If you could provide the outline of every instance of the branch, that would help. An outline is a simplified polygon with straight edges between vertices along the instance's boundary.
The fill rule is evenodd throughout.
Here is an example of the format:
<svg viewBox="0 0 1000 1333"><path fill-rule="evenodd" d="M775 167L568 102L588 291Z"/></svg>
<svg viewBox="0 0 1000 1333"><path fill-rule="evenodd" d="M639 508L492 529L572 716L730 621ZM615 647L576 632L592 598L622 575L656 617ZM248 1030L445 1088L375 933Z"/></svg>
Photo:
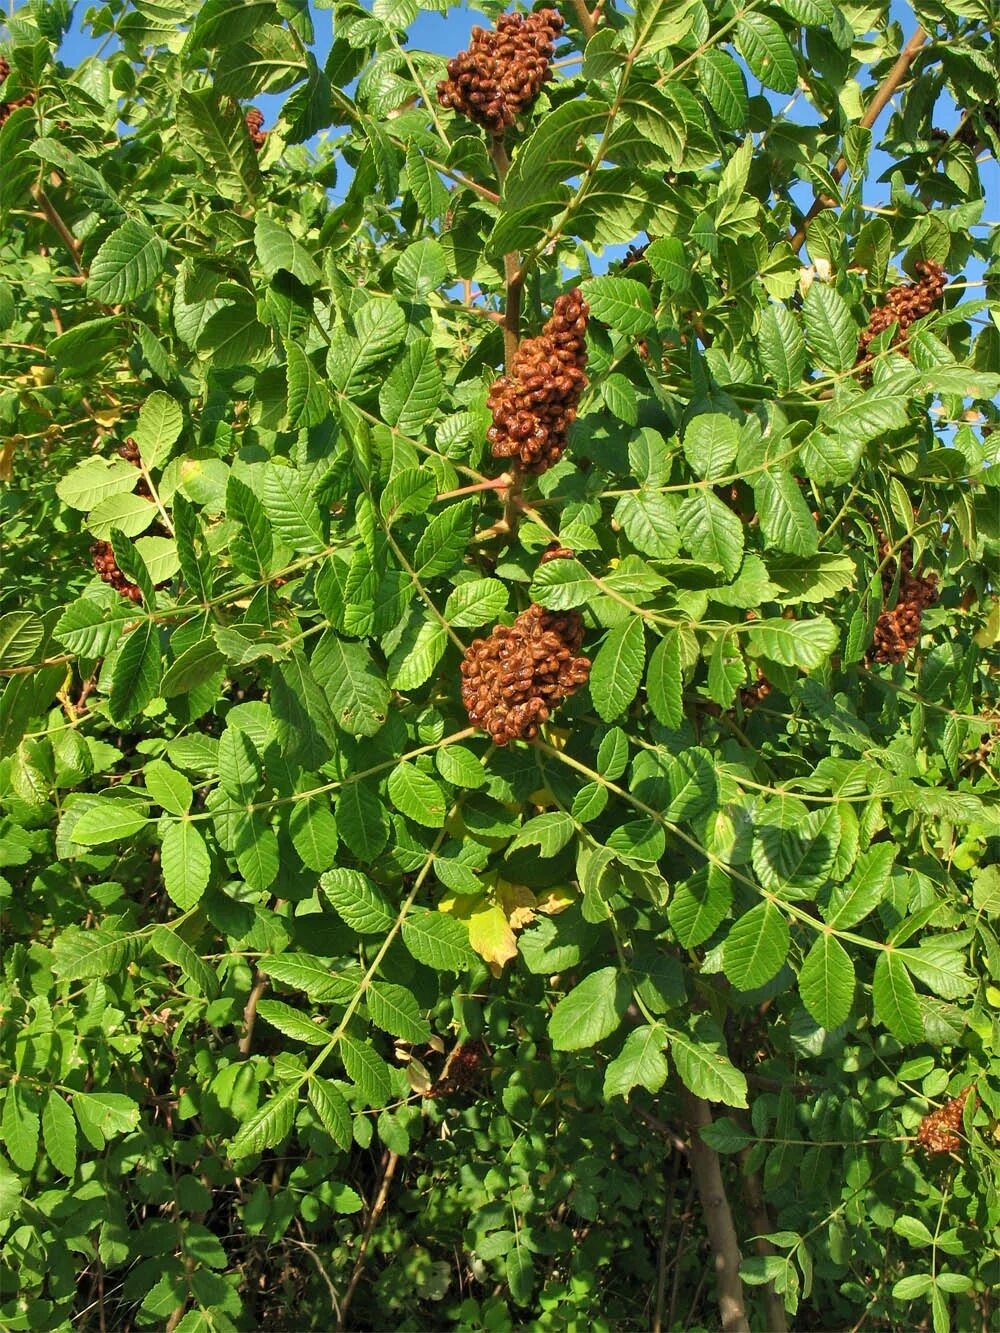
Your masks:
<svg viewBox="0 0 1000 1333"><path fill-rule="evenodd" d="M389 1190L399 1159L396 1153L390 1151L387 1155L379 1191L368 1217L355 1264L347 1290L342 1301L338 1323L338 1330L344 1330L346 1318L355 1290L361 1278L367 1251L374 1228L386 1204Z"/></svg>
<svg viewBox="0 0 1000 1333"><path fill-rule="evenodd" d="M573 7L586 41L590 40L595 34L597 30L596 15L599 11L600 4L592 14L587 8L585 0L573 0Z"/></svg>
<svg viewBox="0 0 1000 1333"><path fill-rule="evenodd" d="M765 1256L776 1254L775 1248L765 1237L774 1229L763 1194L760 1177L756 1171L746 1171L746 1162L750 1152L749 1148L745 1148L738 1154L742 1170L741 1183L749 1224L756 1237L752 1243L758 1255ZM787 1324L784 1303L781 1297L775 1290L773 1282L767 1282L763 1288L763 1296L769 1333L787 1333ZM739 1122L743 1122L744 1117L738 1117Z"/></svg>
<svg viewBox="0 0 1000 1333"><path fill-rule="evenodd" d="M516 251L504 255L506 290L503 324L504 337L505 369L509 372L518 349L521 303L524 277ZM502 189L511 165L500 137L493 137L491 145L491 154Z"/></svg>
<svg viewBox="0 0 1000 1333"><path fill-rule="evenodd" d="M690 1127L690 1161L702 1208L714 1260L723 1333L750 1333L744 1303L742 1283L739 1275L740 1259L739 1244L723 1182L718 1154L701 1138L700 1130L713 1122L709 1102L696 1096L682 1085L682 1103L685 1117Z"/></svg>
<svg viewBox="0 0 1000 1333"><path fill-rule="evenodd" d="M80 257L80 243L74 236L43 189L39 185L36 190L36 197L47 220L63 241L69 251L73 263L79 274L83 273Z"/></svg>
<svg viewBox="0 0 1000 1333"><path fill-rule="evenodd" d="M244 1059L248 1057L250 1052L255 1024L258 1003L268 985L268 977L257 969L254 983L243 1014L243 1032L240 1039L238 1048L240 1057Z"/></svg>
<svg viewBox="0 0 1000 1333"><path fill-rule="evenodd" d="M923 27L918 26L880 86L860 122L861 127L870 129L906 75L913 61L921 48L927 41L929 35ZM822 196L817 196L802 222L788 240L793 252L797 252L804 242L809 224L827 206ZM846 158L841 154L831 173L834 180L839 183L847 169Z"/></svg>

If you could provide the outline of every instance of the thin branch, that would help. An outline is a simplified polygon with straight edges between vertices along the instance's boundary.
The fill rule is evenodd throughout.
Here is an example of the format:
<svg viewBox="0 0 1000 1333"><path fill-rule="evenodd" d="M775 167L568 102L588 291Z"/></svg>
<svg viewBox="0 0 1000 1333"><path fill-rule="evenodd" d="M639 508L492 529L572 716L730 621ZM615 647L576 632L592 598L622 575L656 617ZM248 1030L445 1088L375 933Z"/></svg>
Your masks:
<svg viewBox="0 0 1000 1333"><path fill-rule="evenodd" d="M880 86L860 121L862 127L870 129L905 77L914 59L930 36L923 27L918 26ZM818 194L802 222L788 240L793 252L797 252L804 242L809 225L816 216L828 206ZM842 154L830 174L838 184L848 169L846 158Z"/></svg>
<svg viewBox="0 0 1000 1333"><path fill-rule="evenodd" d="M667 1256L673 1221L673 1212L680 1165L682 1158L680 1152L675 1151L673 1155L669 1190L665 1207L665 1219L658 1252L656 1302L651 1333L662 1333L668 1266Z"/></svg>
<svg viewBox="0 0 1000 1333"><path fill-rule="evenodd" d="M682 1085L682 1102L685 1116L691 1128L689 1160L697 1187L712 1251L717 1281L718 1299L723 1333L750 1333L745 1309L742 1284L739 1272L740 1264L739 1244L722 1178L719 1156L701 1137L700 1130L712 1124L712 1113L708 1102L692 1093Z"/></svg>
<svg viewBox="0 0 1000 1333"><path fill-rule="evenodd" d="M250 1053L257 1012L257 1005L268 985L268 977L258 969L255 973L254 983L243 1014L243 1030L238 1047L240 1058L246 1059Z"/></svg>
<svg viewBox="0 0 1000 1333"><path fill-rule="evenodd" d="M752 1242L758 1256L768 1256L777 1253L776 1248L766 1238L774 1229L764 1196L759 1172L747 1170L747 1161L750 1155L750 1148L744 1148L739 1155L742 1189L749 1225L756 1238ZM787 1323L783 1299L775 1289L773 1281L768 1281L763 1288L763 1296L769 1333L787 1333ZM739 1123L745 1123L745 1117L737 1116Z"/></svg>
<svg viewBox="0 0 1000 1333"><path fill-rule="evenodd" d="M524 276L516 251L504 255L506 290L503 327L504 335L505 368L509 373L519 345L521 301L524 281ZM501 138L495 136L491 142L491 154L502 190L506 178L510 168L510 163Z"/></svg>
<svg viewBox="0 0 1000 1333"><path fill-rule="evenodd" d="M41 186L37 186L36 191L36 196L47 220L60 237L70 253L71 259L79 274L83 274L83 270L80 260L80 243L74 236Z"/></svg>
<svg viewBox="0 0 1000 1333"><path fill-rule="evenodd" d="M362 1275L367 1250L376 1224L386 1204L390 1187L399 1159L395 1152L389 1151L387 1156L378 1193L368 1217L357 1257L348 1287L342 1302L338 1323L338 1330L344 1330L346 1318L354 1293Z"/></svg>

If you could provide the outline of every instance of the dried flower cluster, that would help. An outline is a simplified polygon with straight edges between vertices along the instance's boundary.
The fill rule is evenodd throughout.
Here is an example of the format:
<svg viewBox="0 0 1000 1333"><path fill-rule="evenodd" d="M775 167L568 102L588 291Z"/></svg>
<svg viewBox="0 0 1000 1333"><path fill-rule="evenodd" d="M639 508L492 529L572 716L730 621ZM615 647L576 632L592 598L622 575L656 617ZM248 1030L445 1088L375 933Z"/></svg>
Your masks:
<svg viewBox="0 0 1000 1333"><path fill-rule="evenodd" d="M432 1086L426 1094L428 1098L447 1097L474 1087L481 1079L484 1072L486 1049L481 1041L462 1043L446 1066L446 1071Z"/></svg>
<svg viewBox="0 0 1000 1333"><path fill-rule="evenodd" d="M141 465L139 448L135 441L132 437L128 437L125 444L120 446L117 451L120 457L138 469ZM150 489L145 479L140 479L134 489L134 493L145 498L152 498Z"/></svg>
<svg viewBox="0 0 1000 1333"><path fill-rule="evenodd" d="M546 80L551 77L550 61L554 52L554 39L563 27L563 19L556 10L547 8L525 16L520 14L501 15L494 31L473 27L470 49L449 60L447 65L448 79L437 85L438 102L444 107L454 109L495 136L501 136L517 117L530 109Z"/></svg>
<svg viewBox="0 0 1000 1333"><path fill-rule="evenodd" d="M496 626L488 638L473 640L462 661L462 696L471 722L486 731L498 746L506 745L511 739L533 739L559 702L573 693L589 679L590 659L577 655L584 633L579 612L554 612L533 604L510 626Z"/></svg>
<svg viewBox="0 0 1000 1333"><path fill-rule="evenodd" d="M944 1154L957 1151L961 1144L960 1131L962 1127L964 1106L972 1085L936 1111L924 1117L919 1126L917 1133L917 1142L930 1154Z"/></svg>
<svg viewBox="0 0 1000 1333"><path fill-rule="evenodd" d="M494 458L518 458L523 468L532 473L542 473L557 462L565 446L568 429L576 415L576 406L587 383L585 335L589 310L578 288L556 299L552 314L539 336L523 341L507 373L492 384L487 402L494 421L487 434Z"/></svg>
<svg viewBox="0 0 1000 1333"><path fill-rule="evenodd" d="M917 282L900 284L890 289L883 302L872 311L867 328L862 332L857 359L860 365L868 360L870 343L894 323L898 329L893 338L893 346L906 345L908 328L917 320L927 315L941 299L947 280L942 266L933 260L918 260L914 267L921 276Z"/></svg>
<svg viewBox="0 0 1000 1333"><path fill-rule="evenodd" d="M899 554L901 568L897 601L893 608L882 612L875 626L872 656L878 663L896 663L903 660L920 639L923 610L937 599L937 578L936 574L923 575L913 570L913 554L912 541L906 541ZM888 600L896 575L896 558L888 556L892 546L884 535L880 539L879 556L882 567L881 577L884 597Z"/></svg>
<svg viewBox="0 0 1000 1333"><path fill-rule="evenodd" d="M621 262L621 268L624 270L643 259L648 248L651 243L648 241L640 246L630 245L625 256Z"/></svg>
<svg viewBox="0 0 1000 1333"><path fill-rule="evenodd" d="M754 683L741 689L739 693L741 704L744 710L751 711L768 697L772 689L771 684L762 670L758 667L756 671L756 677Z"/></svg>
<svg viewBox="0 0 1000 1333"><path fill-rule="evenodd" d="M251 143L256 151L260 152L266 142L267 134L263 129L264 121L264 115L255 107L250 107L245 114L245 123Z"/></svg>

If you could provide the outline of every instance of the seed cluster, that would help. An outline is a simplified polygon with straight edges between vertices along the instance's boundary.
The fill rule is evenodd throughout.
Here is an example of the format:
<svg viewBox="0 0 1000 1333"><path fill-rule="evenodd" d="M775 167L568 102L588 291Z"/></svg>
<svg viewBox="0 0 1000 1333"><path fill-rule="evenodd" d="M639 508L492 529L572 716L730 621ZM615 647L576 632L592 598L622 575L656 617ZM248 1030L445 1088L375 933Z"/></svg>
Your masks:
<svg viewBox="0 0 1000 1333"><path fill-rule="evenodd" d="M934 1112L925 1116L918 1127L917 1140L928 1154L944 1154L957 1151L961 1144L960 1131L962 1127L964 1106L972 1086Z"/></svg>
<svg viewBox="0 0 1000 1333"><path fill-rule="evenodd" d="M621 262L621 268L624 270L643 259L648 248L651 243L648 241L640 246L630 245L625 256Z"/></svg>
<svg viewBox="0 0 1000 1333"><path fill-rule="evenodd" d="M523 468L530 473L541 474L558 461L566 444L567 432L576 415L576 407L587 383L585 335L589 309L578 288L555 299L552 315L537 337L524 340L514 358L508 372L492 384L487 402L494 421L487 433L494 458L518 458Z"/></svg>
<svg viewBox="0 0 1000 1333"><path fill-rule="evenodd" d="M14 111L20 107L31 106L37 101L35 92L29 92L19 99L15 99L7 101L0 101L0 128ZM10 65L5 57L0 56L0 85L5 82L10 72Z"/></svg>
<svg viewBox="0 0 1000 1333"><path fill-rule="evenodd" d="M908 328L917 320L927 315L940 300L948 279L941 265L931 260L918 260L914 267L921 276L917 282L900 284L889 290L883 303L872 311L867 328L862 332L857 359L860 365L869 359L869 347L873 340L892 325L897 325L897 331L893 338L893 346L905 346Z"/></svg>
<svg viewBox="0 0 1000 1333"><path fill-rule="evenodd" d="M550 63L554 50L554 39L563 27L563 19L556 10L547 8L525 16L517 13L502 15L497 21L495 31L473 27L470 49L449 60L447 65L448 79L438 84L437 94L440 105L459 112L494 136L502 136L518 116L528 111L536 99L545 81L551 77Z"/></svg>
<svg viewBox="0 0 1000 1333"><path fill-rule="evenodd" d="M901 568L897 601L893 608L882 612L875 626L872 657L878 663L896 663L902 661L919 640L921 633L922 613L925 608L933 604L937 596L937 578L936 574L923 575L913 570L913 556L912 541L906 541L900 552ZM888 600L896 575L896 559L887 557L891 548L885 536L880 539L879 556L882 567L883 596Z"/></svg>
<svg viewBox="0 0 1000 1333"><path fill-rule="evenodd" d="M250 107L245 114L245 123L251 143L256 151L260 152L266 142L267 134L263 129L264 121L263 113L255 107Z"/></svg>
<svg viewBox="0 0 1000 1333"><path fill-rule="evenodd" d="M771 684L762 670L758 666L754 683L740 689L740 701L744 711L751 711L768 697L772 689Z"/></svg>
<svg viewBox="0 0 1000 1333"><path fill-rule="evenodd" d="M472 723L486 731L500 747L515 739L532 740L560 701L572 694L589 679L590 659L577 655L583 636L582 621L577 611L553 612L534 604L518 616L513 626L496 626L488 638L475 639L466 651L461 667L462 697Z"/></svg>

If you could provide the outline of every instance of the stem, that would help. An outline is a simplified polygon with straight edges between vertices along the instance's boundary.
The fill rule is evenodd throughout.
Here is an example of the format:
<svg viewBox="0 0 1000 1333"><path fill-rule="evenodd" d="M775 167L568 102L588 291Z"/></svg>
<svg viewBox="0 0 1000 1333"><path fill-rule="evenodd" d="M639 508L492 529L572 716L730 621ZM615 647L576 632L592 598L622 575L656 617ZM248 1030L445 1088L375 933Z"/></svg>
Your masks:
<svg viewBox="0 0 1000 1333"><path fill-rule="evenodd" d="M750 1153L749 1148L744 1148L739 1155L742 1172L741 1183L749 1224L756 1237L752 1242L758 1255L765 1256L776 1254L775 1248L766 1238L773 1226L764 1197L759 1172L746 1170L746 1161ZM763 1295L768 1329L773 1333L787 1333L787 1323L783 1299L775 1290L773 1281L763 1286ZM744 1117L737 1117L742 1123Z"/></svg>
<svg viewBox="0 0 1000 1333"><path fill-rule="evenodd" d="M80 261L80 245L41 186L37 186L36 195L47 220L63 241L70 253L71 258L78 273L82 274L83 270Z"/></svg>
<svg viewBox="0 0 1000 1333"><path fill-rule="evenodd" d="M350 1281L342 1302L338 1324L338 1329L342 1331L345 1327L346 1316L356 1288L361 1277L367 1251L374 1228L387 1200L390 1187L399 1159L395 1152L390 1151L387 1155L379 1190L367 1221Z"/></svg>
<svg viewBox="0 0 1000 1333"><path fill-rule="evenodd" d="M519 327L524 276L516 251L504 255L506 290L503 327L504 339L505 368L509 373L519 345ZM500 184L502 188L510 168L510 163L502 139L494 136L490 150Z"/></svg>
<svg viewBox="0 0 1000 1333"><path fill-rule="evenodd" d="M596 34L597 26L595 16L587 9L586 0L573 0L573 6L576 16L587 42Z"/></svg>
<svg viewBox="0 0 1000 1333"><path fill-rule="evenodd" d="M862 127L870 129L904 78L921 47L927 42L929 35L922 26L918 26L880 86L860 121ZM789 239L793 252L797 252L804 242L809 224L826 206L821 196L817 196L802 222ZM847 169L846 158L841 154L831 173L834 180L840 182Z"/></svg>
<svg viewBox="0 0 1000 1333"><path fill-rule="evenodd" d="M512 478L509 473L503 473L500 477L491 479L449 491L437 494L434 501L438 502L490 490L505 490L512 482Z"/></svg>
<svg viewBox="0 0 1000 1333"><path fill-rule="evenodd" d="M240 1039L238 1048L240 1057L245 1060L250 1054L258 1003L268 985L268 977L257 969L254 983L243 1014L243 1032Z"/></svg>
<svg viewBox="0 0 1000 1333"><path fill-rule="evenodd" d="M716 1273L722 1333L750 1333L744 1303L742 1283L739 1275L740 1259L739 1244L723 1182L718 1154L705 1143L700 1134L701 1128L712 1125L712 1115L709 1103L682 1086L682 1106L691 1129L690 1144L690 1161L706 1224Z"/></svg>

